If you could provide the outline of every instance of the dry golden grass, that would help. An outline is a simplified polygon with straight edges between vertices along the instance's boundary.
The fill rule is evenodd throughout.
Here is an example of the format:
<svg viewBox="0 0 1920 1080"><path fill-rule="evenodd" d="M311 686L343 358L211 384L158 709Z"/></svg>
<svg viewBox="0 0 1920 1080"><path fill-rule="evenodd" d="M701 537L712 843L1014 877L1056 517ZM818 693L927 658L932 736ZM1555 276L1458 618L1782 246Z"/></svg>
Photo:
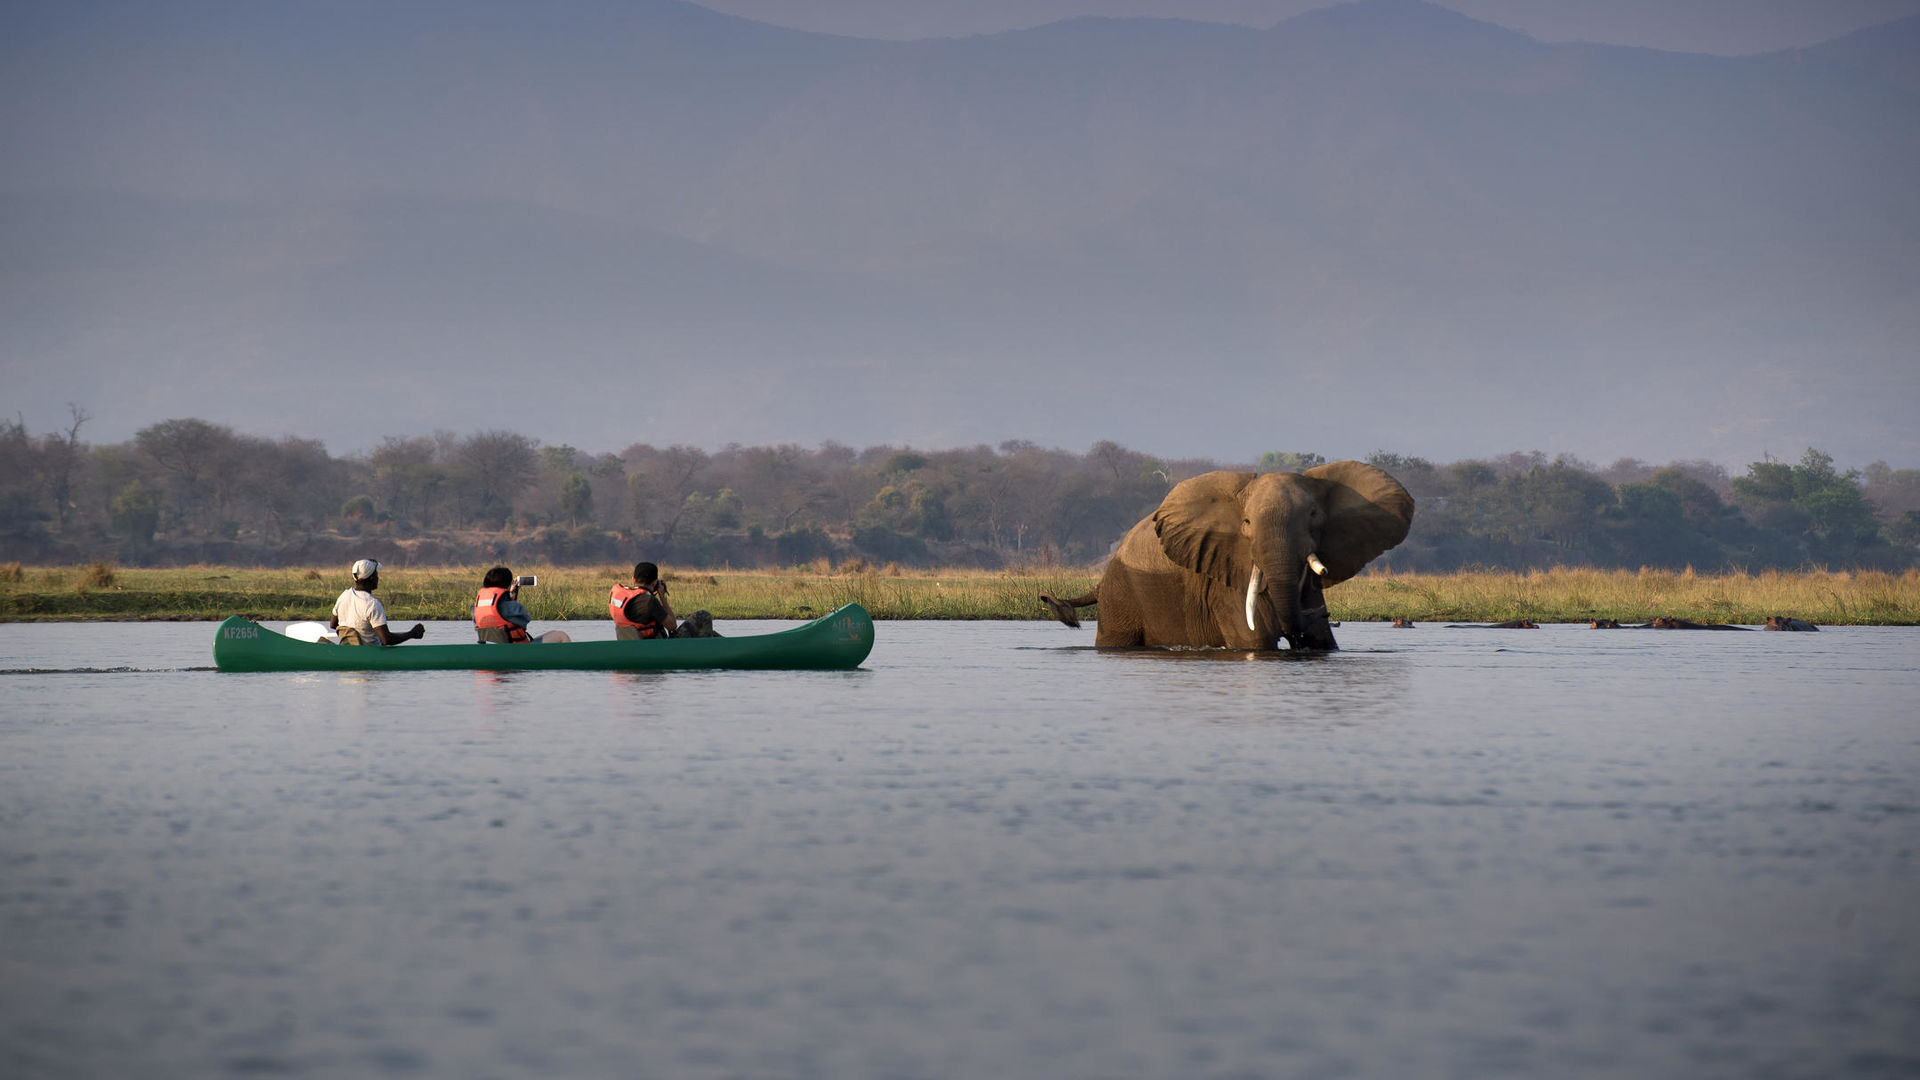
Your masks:
<svg viewBox="0 0 1920 1080"><path fill-rule="evenodd" d="M1828 571L1718 574L1561 568L1547 571L1364 575L1327 592L1334 620L1495 621L1525 617L1542 622L1584 622L1595 617L1642 623L1657 615L1754 625L1777 613L1827 625L1859 624L1920 625L1920 569L1901 573ZM880 619L1048 619L1037 594L1073 595L1090 589L1098 579L1092 570L1017 571L915 570L891 565L829 568L818 562L803 568L715 571L663 568L673 606L682 614L704 607L720 619L805 618L857 601ZM235 613L270 619L324 619L348 582L344 567L256 570L206 566L158 570L118 568L104 563L86 567L23 568L14 576L0 565L0 619L219 619ZM380 594L395 620L465 620L486 566L388 569L382 575ZM628 577L629 568L613 566L551 570L528 564L515 571L538 574L542 583L521 593L535 620L604 619L608 587Z"/></svg>
<svg viewBox="0 0 1920 1080"><path fill-rule="evenodd" d="M881 619L1035 618L1043 614L1037 593L1085 591L1096 580L1090 572L1019 573L962 570L920 572L865 564L835 569L818 562L805 568L746 571L662 570L672 605L682 614L704 607L720 619L807 618L856 601ZM0 582L0 619L95 618L120 619L219 619L235 613L270 619L324 619L348 581L344 568L292 568L269 570L198 566L172 569L117 569L110 587L94 590L66 585L88 568L46 568L15 583ZM467 619L484 567L386 568L378 593L395 620ZM539 575L540 585L522 590L520 597L536 620L605 619L609 586L629 579L630 567L547 569L528 564L514 570Z"/></svg>

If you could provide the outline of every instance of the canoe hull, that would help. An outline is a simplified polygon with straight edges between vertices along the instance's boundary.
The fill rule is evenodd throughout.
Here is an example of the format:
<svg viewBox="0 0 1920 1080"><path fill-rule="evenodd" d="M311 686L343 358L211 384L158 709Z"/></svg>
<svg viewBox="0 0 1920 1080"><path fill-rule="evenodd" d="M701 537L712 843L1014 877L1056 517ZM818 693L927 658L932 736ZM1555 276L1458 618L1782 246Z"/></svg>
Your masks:
<svg viewBox="0 0 1920 1080"><path fill-rule="evenodd" d="M873 625L867 610L852 603L802 626L769 634L714 638L690 638L637 641L605 640L557 644L349 646L301 642L240 617L229 618L216 629L213 651L216 668L224 672L264 672L346 670L518 670L851 669L867 658L873 645Z"/></svg>

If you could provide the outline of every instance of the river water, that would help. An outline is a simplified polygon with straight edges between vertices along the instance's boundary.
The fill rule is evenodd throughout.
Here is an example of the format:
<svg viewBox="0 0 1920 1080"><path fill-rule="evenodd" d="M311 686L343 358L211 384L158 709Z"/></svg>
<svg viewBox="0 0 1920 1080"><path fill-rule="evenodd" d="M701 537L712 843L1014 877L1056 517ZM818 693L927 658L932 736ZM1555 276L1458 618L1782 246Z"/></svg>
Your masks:
<svg viewBox="0 0 1920 1080"><path fill-rule="evenodd" d="M1920 628L1829 628L1817 634L1341 627L1342 652L1321 656L1096 652L1085 630L1035 623L879 623L874 654L858 672L222 674L209 669L212 624L0 625L0 1077L1875 1077L1920 1073ZM429 641L464 640L462 626L430 623ZM724 633L765 632L788 623L722 623Z"/></svg>

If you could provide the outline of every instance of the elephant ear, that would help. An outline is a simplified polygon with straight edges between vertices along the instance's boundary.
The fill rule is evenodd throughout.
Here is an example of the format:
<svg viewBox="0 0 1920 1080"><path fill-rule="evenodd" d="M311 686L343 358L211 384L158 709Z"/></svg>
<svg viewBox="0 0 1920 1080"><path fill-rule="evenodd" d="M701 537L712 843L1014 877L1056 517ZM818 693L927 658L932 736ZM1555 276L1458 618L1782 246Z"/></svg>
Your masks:
<svg viewBox="0 0 1920 1080"><path fill-rule="evenodd" d="M1328 570L1323 583L1330 586L1354 577L1371 560L1400 543L1407 536L1414 511L1414 499L1397 480L1376 467L1357 461L1338 461L1308 469L1303 475L1321 482L1327 518L1318 553Z"/></svg>
<svg viewBox="0 0 1920 1080"><path fill-rule="evenodd" d="M1227 582L1244 579L1251 571L1251 554L1242 530L1244 490L1257 474L1249 472L1214 471L1184 481L1172 488L1153 516L1154 527L1166 556L1174 563L1196 573Z"/></svg>

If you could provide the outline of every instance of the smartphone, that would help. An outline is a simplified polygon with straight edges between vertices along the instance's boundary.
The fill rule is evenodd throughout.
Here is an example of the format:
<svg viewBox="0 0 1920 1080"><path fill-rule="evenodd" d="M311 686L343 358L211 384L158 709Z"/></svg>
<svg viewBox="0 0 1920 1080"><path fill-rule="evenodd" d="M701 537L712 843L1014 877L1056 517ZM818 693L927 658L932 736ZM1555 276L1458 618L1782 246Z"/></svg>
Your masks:
<svg viewBox="0 0 1920 1080"><path fill-rule="evenodd" d="M516 578L514 583L516 587L532 587L537 586L538 582L537 576L531 575L524 575Z"/></svg>

